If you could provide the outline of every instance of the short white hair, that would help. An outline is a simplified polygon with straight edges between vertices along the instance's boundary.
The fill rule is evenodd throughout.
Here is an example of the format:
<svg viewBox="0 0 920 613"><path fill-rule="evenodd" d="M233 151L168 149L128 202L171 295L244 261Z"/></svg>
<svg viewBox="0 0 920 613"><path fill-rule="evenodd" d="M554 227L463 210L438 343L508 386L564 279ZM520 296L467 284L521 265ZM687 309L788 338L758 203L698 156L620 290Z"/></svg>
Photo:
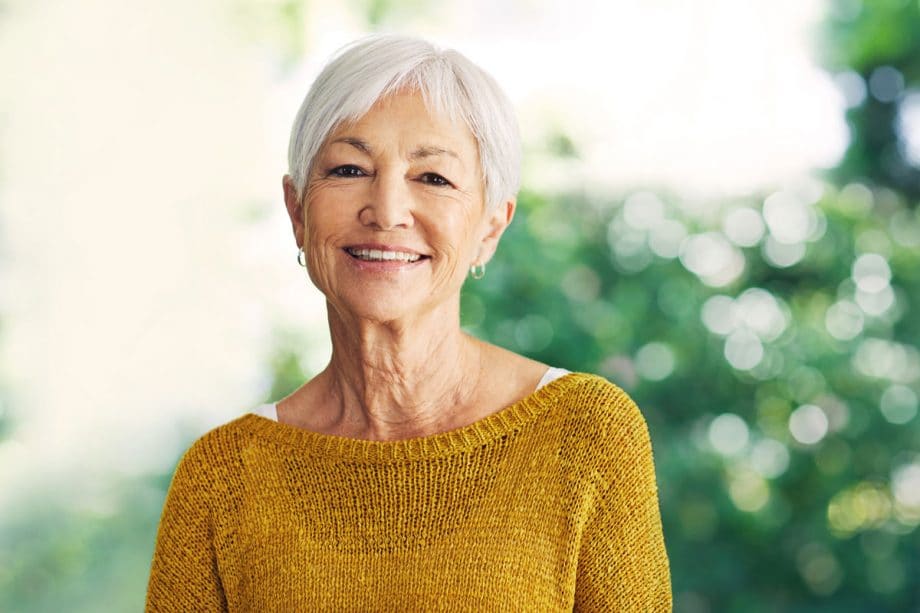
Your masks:
<svg viewBox="0 0 920 613"><path fill-rule="evenodd" d="M339 50L314 81L298 112L292 128L288 154L289 172L299 196L304 194L315 156L332 131L342 123L359 119L380 99L401 89L418 90L430 112L455 120L459 117L466 122L478 144L486 207L490 212L502 202L515 197L519 189L521 151L520 136L512 104L494 79L482 69L453 49L442 50L422 39L399 35L386 34L364 37Z"/></svg>

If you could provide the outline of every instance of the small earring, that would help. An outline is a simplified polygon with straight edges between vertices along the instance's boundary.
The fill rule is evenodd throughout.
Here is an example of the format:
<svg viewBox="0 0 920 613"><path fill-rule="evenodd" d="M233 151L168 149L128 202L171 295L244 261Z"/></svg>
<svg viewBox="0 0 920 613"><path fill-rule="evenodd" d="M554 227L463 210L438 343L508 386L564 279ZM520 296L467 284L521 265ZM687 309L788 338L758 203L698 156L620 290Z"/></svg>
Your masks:
<svg viewBox="0 0 920 613"><path fill-rule="evenodd" d="M297 263L302 267L306 267L305 264L304 252L302 247L300 247L298 251L297 258Z"/></svg>
<svg viewBox="0 0 920 613"><path fill-rule="evenodd" d="M470 267L470 273L473 278L478 280L484 277L485 271L485 264L475 264Z"/></svg>

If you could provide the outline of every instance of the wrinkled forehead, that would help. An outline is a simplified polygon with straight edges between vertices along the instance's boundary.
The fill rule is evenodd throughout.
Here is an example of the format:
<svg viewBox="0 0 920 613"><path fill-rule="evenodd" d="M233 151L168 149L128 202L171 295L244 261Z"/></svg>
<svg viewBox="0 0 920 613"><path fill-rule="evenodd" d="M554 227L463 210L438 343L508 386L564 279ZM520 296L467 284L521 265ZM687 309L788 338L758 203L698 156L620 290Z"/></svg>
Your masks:
<svg viewBox="0 0 920 613"><path fill-rule="evenodd" d="M324 149L333 145L349 145L370 155L376 153L380 147L398 146L403 154L418 159L440 157L454 158L470 168L480 173L479 144L468 124L459 115L437 110L418 90L401 90L377 99L362 115L348 116L332 129L322 145Z"/></svg>

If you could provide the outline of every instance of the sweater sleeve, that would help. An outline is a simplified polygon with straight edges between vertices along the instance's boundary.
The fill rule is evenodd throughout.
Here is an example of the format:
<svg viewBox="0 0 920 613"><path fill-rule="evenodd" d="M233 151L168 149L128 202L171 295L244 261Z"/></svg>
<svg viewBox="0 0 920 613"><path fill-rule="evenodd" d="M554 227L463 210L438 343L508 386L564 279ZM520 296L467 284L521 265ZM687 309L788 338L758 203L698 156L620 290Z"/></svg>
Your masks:
<svg viewBox="0 0 920 613"><path fill-rule="evenodd" d="M633 402L626 397L616 406L617 417L610 426L611 449L606 453L604 474L611 480L600 495L585 528L577 565L575 611L671 612L672 604L669 564L665 547L659 508L651 444L645 420Z"/></svg>
<svg viewBox="0 0 920 613"><path fill-rule="evenodd" d="M194 611L198 612L227 611L227 605L219 574L213 539L214 534L210 500L211 488L207 478L206 456L202 454L200 441L192 445L179 461L168 490L158 528L146 599L146 612L159 612Z"/></svg>

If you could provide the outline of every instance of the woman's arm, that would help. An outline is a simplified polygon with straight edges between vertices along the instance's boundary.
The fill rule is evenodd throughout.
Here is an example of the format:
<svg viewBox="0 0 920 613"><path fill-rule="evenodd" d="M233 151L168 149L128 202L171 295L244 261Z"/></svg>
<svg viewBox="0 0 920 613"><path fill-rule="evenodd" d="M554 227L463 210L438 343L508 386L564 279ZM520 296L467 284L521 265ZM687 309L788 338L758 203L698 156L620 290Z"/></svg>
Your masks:
<svg viewBox="0 0 920 613"><path fill-rule="evenodd" d="M651 444L645 420L633 402L629 400L614 407L617 414L610 426L612 448L607 452L611 457L604 459L609 468L603 472L611 478L607 488L599 496L593 513L586 526L579 556L576 584L575 611L671 612L672 604L669 564L663 538Z"/></svg>
<svg viewBox="0 0 920 613"><path fill-rule="evenodd" d="M218 570L216 554L214 549L210 494L214 485L207 482L207 464L197 441L179 461L166 497L159 525L146 596L146 612L209 611L227 611L227 605Z"/></svg>

